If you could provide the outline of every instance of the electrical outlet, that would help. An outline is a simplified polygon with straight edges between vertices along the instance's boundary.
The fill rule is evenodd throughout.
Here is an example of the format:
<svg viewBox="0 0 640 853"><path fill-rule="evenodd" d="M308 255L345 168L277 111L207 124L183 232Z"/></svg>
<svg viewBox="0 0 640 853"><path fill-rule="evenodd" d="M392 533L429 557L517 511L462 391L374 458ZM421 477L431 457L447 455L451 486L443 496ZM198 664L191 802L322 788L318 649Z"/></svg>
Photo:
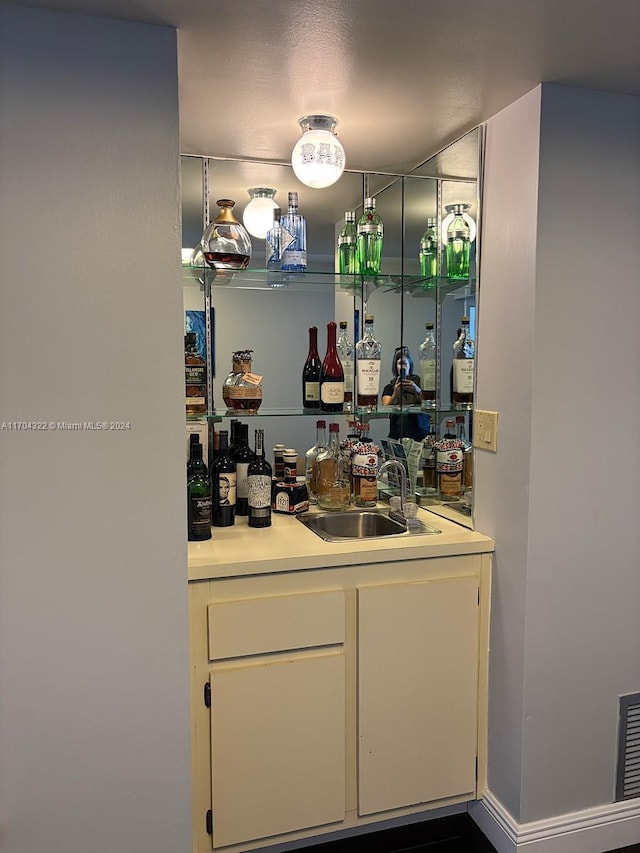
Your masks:
<svg viewBox="0 0 640 853"><path fill-rule="evenodd" d="M489 411L475 410L473 416L473 446L477 448L497 452L497 435L498 413Z"/></svg>

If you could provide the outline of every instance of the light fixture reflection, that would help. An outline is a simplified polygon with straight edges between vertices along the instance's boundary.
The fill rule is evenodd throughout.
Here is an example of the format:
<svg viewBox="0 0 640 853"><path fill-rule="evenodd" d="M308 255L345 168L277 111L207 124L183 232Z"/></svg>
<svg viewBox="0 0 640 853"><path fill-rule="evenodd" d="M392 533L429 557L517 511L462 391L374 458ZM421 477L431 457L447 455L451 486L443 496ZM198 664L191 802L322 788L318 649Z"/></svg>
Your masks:
<svg viewBox="0 0 640 853"><path fill-rule="evenodd" d="M265 239L267 231L273 225L273 212L277 205L274 199L277 192L275 189L260 187L255 187L248 190L251 200L246 206L243 213L243 221L244 225L250 234L260 239Z"/></svg>
<svg viewBox="0 0 640 853"><path fill-rule="evenodd" d="M311 188L325 188L335 183L340 177L345 167L345 153L342 145L335 134L335 128L338 122L334 117L326 115L312 115L303 117L298 121L303 133L293 148L291 161L294 172L300 181Z"/></svg>

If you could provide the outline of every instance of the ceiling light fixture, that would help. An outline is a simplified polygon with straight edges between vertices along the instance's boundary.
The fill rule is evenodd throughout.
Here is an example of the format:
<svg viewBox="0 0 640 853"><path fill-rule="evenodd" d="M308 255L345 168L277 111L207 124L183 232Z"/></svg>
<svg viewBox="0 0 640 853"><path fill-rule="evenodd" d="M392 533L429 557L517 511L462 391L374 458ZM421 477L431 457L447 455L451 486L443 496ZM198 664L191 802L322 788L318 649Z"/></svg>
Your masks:
<svg viewBox="0 0 640 853"><path fill-rule="evenodd" d="M333 184L340 178L345 166L345 153L342 145L335 134L335 128L338 122L334 117L326 115L309 115L298 120L303 134L294 146L291 160L294 173L303 184L312 188L324 188Z"/></svg>
<svg viewBox="0 0 640 853"><path fill-rule="evenodd" d="M274 199L277 190L263 187L255 187L248 190L251 200L246 206L243 213L243 223L250 234L260 239L265 239L267 231L273 226L273 211L278 206Z"/></svg>

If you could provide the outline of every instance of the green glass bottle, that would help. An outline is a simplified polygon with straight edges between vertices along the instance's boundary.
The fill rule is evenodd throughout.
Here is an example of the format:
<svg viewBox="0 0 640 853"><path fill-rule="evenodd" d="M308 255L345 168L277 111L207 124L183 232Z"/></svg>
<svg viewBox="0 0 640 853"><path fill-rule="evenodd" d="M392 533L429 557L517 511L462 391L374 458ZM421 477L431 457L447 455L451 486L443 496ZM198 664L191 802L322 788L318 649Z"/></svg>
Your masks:
<svg viewBox="0 0 640 853"><path fill-rule="evenodd" d="M357 243L357 231L354 211L345 211L345 223L339 234L338 241L338 252L339 274L358 274Z"/></svg>
<svg viewBox="0 0 640 853"><path fill-rule="evenodd" d="M364 204L364 211L358 222L357 231L357 260L359 273L367 278L379 275L381 271L381 264L384 228L380 217L376 210L376 198L366 198Z"/></svg>
<svg viewBox="0 0 640 853"><path fill-rule="evenodd" d="M190 469L191 473L187 485L188 517L188 541L203 541L211 538L212 512L211 486L207 468L203 461L202 454L202 445L198 442L191 445Z"/></svg>
<svg viewBox="0 0 640 853"><path fill-rule="evenodd" d="M430 216L427 220L427 226L420 240L419 251L419 257L421 276L427 279L435 278L437 274L437 250L438 246L437 223L437 219Z"/></svg>

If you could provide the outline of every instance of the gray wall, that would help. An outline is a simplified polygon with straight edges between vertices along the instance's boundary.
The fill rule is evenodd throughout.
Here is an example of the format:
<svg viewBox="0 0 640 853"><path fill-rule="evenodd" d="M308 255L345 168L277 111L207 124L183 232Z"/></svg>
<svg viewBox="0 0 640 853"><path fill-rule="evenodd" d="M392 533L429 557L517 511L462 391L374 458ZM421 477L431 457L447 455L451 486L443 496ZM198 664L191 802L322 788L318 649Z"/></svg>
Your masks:
<svg viewBox="0 0 640 853"><path fill-rule="evenodd" d="M640 368L634 331L640 308L640 198L635 190L640 184L640 99L544 84L488 121L478 363L478 407L499 410L498 453L477 452L477 527L497 539L491 638L489 788L519 822L528 822L611 802L614 796L618 695L640 689L640 621L639 450L635 435L640 414Z"/></svg>
<svg viewBox="0 0 640 853"><path fill-rule="evenodd" d="M174 30L0 5L0 421L130 421L131 429L119 431L0 430L0 756L0 846L8 853L184 852L190 847L183 379L179 215L176 37Z"/></svg>

